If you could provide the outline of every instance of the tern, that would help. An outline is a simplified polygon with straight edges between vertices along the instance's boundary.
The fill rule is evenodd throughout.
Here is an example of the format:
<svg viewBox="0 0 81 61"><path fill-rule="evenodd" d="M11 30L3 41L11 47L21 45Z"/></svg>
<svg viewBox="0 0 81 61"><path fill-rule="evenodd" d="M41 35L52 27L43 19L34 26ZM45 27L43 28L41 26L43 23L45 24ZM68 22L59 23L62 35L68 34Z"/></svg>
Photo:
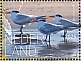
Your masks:
<svg viewBox="0 0 81 61"><path fill-rule="evenodd" d="M54 18L54 24L58 25L62 25L64 28L68 28L64 30L64 35L63 36L65 41L66 37L65 39L67 32L67 30L71 31L72 30L79 28L81 25L78 23L73 22L69 20L63 18L63 16L59 14L56 14L52 16L48 16L48 18Z"/></svg>
<svg viewBox="0 0 81 61"><path fill-rule="evenodd" d="M46 37L44 41L46 42L47 46L49 46L50 46L50 37L51 33L57 34L56 33L62 30L64 30L64 28L62 26L49 23L47 23L45 19L39 19L37 20L32 20L32 22L38 22L38 23L37 27L40 32L47 35L46 36ZM49 45L47 43L47 38L49 35L49 42L48 40L49 44Z"/></svg>
<svg viewBox="0 0 81 61"><path fill-rule="evenodd" d="M37 20L37 19L45 17L46 16L38 16L28 15L20 14L19 11L15 10L13 10L9 12L4 12L4 14L11 14L11 20L16 24L21 25L20 31L22 35L23 33L22 34L23 25L28 24L33 22L30 20Z"/></svg>

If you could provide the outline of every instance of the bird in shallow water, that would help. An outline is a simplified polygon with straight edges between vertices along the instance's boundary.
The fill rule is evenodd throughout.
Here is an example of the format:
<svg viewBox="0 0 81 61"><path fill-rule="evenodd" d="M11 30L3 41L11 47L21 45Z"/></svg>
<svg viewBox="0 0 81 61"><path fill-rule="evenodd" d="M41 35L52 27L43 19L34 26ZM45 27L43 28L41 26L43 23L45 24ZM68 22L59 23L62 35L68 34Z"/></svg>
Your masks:
<svg viewBox="0 0 81 61"><path fill-rule="evenodd" d="M41 33L46 34L46 37L44 41L46 42L47 46L51 46L50 43L50 37L51 33L57 34L56 33L62 30L63 30L65 29L61 26L49 23L47 23L45 19L39 19L37 20L32 20L32 22L38 22L37 29L38 27L38 29ZM47 42L47 37L49 36L49 42L48 40L49 44Z"/></svg>
<svg viewBox="0 0 81 61"><path fill-rule="evenodd" d="M58 14L54 14L53 16L48 16L48 18L54 18L54 24L58 25L62 25L64 28L68 28L64 30L64 35L61 36L64 37L64 42L67 42L66 38L67 30L71 31L75 29L79 29L77 28L81 27L81 25L78 23L70 21L71 20L64 19L62 15Z"/></svg>

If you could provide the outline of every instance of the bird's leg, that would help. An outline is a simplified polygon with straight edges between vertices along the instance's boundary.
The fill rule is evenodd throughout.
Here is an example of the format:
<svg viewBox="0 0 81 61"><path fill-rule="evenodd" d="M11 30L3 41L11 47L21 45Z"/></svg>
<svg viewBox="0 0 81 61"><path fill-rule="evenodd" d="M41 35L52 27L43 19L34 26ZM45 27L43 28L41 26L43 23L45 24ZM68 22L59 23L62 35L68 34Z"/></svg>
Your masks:
<svg viewBox="0 0 81 61"><path fill-rule="evenodd" d="M48 47L47 40L48 34L47 36L46 34L46 39L44 40L46 43Z"/></svg>
<svg viewBox="0 0 81 61"><path fill-rule="evenodd" d="M51 46L50 43L50 34L49 37L49 46Z"/></svg>
<svg viewBox="0 0 81 61"><path fill-rule="evenodd" d="M23 24L20 29L21 34L23 34L22 30L23 28Z"/></svg>
<svg viewBox="0 0 81 61"><path fill-rule="evenodd" d="M46 37L45 41L47 41L47 36L49 35L46 35Z"/></svg>
<svg viewBox="0 0 81 61"><path fill-rule="evenodd" d="M23 41L23 38L22 33L23 35L22 28L23 30L23 26L22 24L20 30L21 34L20 35Z"/></svg>
<svg viewBox="0 0 81 61"><path fill-rule="evenodd" d="M67 42L66 35L67 34L67 30L64 30L64 42L68 43Z"/></svg>

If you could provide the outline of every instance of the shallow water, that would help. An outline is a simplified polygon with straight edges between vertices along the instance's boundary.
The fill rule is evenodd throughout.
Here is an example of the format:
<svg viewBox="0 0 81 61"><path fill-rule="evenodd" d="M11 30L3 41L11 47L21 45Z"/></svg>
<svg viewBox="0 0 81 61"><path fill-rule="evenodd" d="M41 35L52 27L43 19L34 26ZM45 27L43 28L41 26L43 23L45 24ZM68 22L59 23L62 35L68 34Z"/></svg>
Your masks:
<svg viewBox="0 0 81 61"><path fill-rule="evenodd" d="M44 57L48 56L53 57L63 57L61 58L66 57L78 57L78 47L74 48L70 48L69 46L69 49L59 49L58 44L64 43L63 40L64 42L63 37L60 36L63 35L63 31L61 31L56 34L51 34L51 42L50 40L51 44L51 47L47 47L46 43L44 41L45 37L46 36L39 32L24 32L22 33L34 35L30 37L32 38L30 39L39 39L40 41L35 42L31 42L31 45L27 44L17 44L19 45L14 44L10 44L10 41L6 39L7 44L5 44L6 48L6 55L10 55L9 58L20 58L33 57L31 56L36 57L34 56L38 57L36 56L41 57L45 56ZM66 37L69 43L72 42L72 43L75 42L73 43L78 44L79 40L78 38L79 32L78 34L78 29L72 31L68 31L68 32ZM12 35L12 39L11 40L15 39L14 38L14 34L19 34L19 32L13 32ZM47 40L49 40L48 38Z"/></svg>

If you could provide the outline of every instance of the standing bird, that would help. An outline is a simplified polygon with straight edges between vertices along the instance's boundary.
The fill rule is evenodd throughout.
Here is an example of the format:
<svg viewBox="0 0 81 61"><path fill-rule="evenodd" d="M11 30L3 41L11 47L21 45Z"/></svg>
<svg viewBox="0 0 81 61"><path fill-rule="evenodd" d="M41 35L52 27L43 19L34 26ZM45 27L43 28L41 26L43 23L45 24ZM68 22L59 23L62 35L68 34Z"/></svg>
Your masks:
<svg viewBox="0 0 81 61"><path fill-rule="evenodd" d="M54 18L54 24L58 25L62 25L64 28L68 28L64 30L64 35L63 36L65 41L66 38L67 30L73 30L79 28L81 25L78 23L73 22L69 20L63 18L63 16L59 14L55 14L54 16L48 16L48 18Z"/></svg>
<svg viewBox="0 0 81 61"><path fill-rule="evenodd" d="M50 46L50 37L51 33L54 33L55 34L60 31L63 30L63 27L59 26L60 25L56 25L49 23L47 23L45 19L37 19L39 20L34 20L31 22L38 22L38 23L37 27L40 32L44 34L46 34L45 43L46 41L47 46L49 46ZM49 44L49 45L47 43L47 38L49 34L49 42L48 40Z"/></svg>
<svg viewBox="0 0 81 61"><path fill-rule="evenodd" d="M46 16L41 16L37 17L39 16L27 15L19 14L19 11L13 10L9 12L4 12L4 14L11 14L11 20L16 24L21 25L20 31L22 35L23 33L22 34L23 25L28 24L32 22L31 20L37 20L37 19L45 17Z"/></svg>

